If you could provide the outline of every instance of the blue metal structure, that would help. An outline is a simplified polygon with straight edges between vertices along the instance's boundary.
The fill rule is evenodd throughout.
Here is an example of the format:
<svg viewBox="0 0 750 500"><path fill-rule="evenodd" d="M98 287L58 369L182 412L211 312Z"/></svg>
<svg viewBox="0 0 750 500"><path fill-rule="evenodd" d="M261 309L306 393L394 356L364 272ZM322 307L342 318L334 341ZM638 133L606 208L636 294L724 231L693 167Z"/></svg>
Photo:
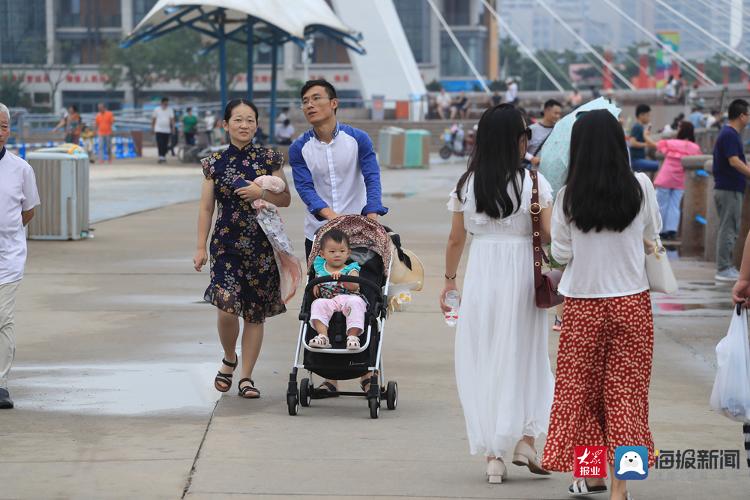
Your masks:
<svg viewBox="0 0 750 500"><path fill-rule="evenodd" d="M242 14L246 19L242 22L227 20L227 9L210 5L184 5L176 7L164 7L164 14L169 16L160 22L135 31L122 41L121 47L126 48L138 43L148 42L180 29L192 29L216 41L200 50L205 53L218 48L221 104L223 108L228 101L227 58L226 45L227 41L243 44L246 48L248 61L246 71L248 100L253 100L254 52L256 44L265 44L271 47L271 96L269 136L271 142L275 142L275 123L277 98L278 48L289 41L302 47L306 46L303 38L294 35L259 17ZM319 33L331 38L359 54L364 54L366 50L360 45L361 35L339 31L323 25L312 24L304 27L304 36Z"/></svg>

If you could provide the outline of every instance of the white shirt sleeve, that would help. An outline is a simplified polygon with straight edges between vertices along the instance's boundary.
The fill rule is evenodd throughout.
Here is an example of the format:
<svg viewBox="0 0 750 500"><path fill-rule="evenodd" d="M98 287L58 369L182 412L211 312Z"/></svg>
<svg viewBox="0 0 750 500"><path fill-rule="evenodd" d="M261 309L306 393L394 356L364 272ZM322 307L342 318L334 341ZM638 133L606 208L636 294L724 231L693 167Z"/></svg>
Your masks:
<svg viewBox="0 0 750 500"><path fill-rule="evenodd" d="M561 264L566 264L572 259L572 248L571 223L567 218L564 213L563 205L565 188L563 187L558 193L556 200L553 207L551 235L552 237L552 255L557 262Z"/></svg>
<svg viewBox="0 0 750 500"><path fill-rule="evenodd" d="M452 212L464 212L464 203L458 199L458 195L455 189L451 193L447 205L448 210Z"/></svg>
<svg viewBox="0 0 750 500"><path fill-rule="evenodd" d="M655 240L657 235L661 232L662 226L662 222L654 187L651 181L645 173L637 173L636 175L644 191L644 217L646 217L646 223L644 228L643 237L649 240Z"/></svg>
<svg viewBox="0 0 750 500"><path fill-rule="evenodd" d="M40 199L37 188L34 172L30 166L25 167L23 173L23 183L22 190L23 194L22 211L27 211L40 204Z"/></svg>

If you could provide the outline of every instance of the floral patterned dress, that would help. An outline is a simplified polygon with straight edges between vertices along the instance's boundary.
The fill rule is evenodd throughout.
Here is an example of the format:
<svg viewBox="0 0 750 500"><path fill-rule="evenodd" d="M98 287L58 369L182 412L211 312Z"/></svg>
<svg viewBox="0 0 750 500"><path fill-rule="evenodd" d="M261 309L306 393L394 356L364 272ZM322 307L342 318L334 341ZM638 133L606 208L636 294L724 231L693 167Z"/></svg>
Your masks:
<svg viewBox="0 0 750 500"><path fill-rule="evenodd" d="M205 292L204 299L224 311L239 316L248 322L261 323L267 318L287 311L281 297L279 274L272 247L256 218L256 210L247 202L234 193L236 188L233 184L238 177L250 182L260 175L270 175L283 164L283 155L272 150L258 147L251 144L241 150L232 144L223 153L215 153L202 161L204 177L214 181L214 194L218 210L210 245L210 267L211 282Z"/></svg>

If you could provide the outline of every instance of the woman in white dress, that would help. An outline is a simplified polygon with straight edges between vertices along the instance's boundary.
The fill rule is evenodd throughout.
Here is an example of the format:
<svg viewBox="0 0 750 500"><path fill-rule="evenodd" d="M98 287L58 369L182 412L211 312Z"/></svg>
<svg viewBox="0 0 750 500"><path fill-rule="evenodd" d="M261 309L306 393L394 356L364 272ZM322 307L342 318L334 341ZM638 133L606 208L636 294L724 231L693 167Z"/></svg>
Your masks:
<svg viewBox="0 0 750 500"><path fill-rule="evenodd" d="M490 483L501 483L507 475L505 461L511 459L514 464L528 467L532 473L547 475L537 457L534 440L547 431L554 386L548 354L548 312L535 306L531 215L532 179L522 164L530 133L521 113L513 105L503 104L486 110L479 122L475 146L467 171L460 179L447 207L453 212L451 232L446 250L445 287L441 295L441 308L446 312L445 293L456 288L456 275L468 232L473 235L465 277L455 343L455 366L458 391L464 413L471 454L483 453L487 458L487 476ZM542 240L549 242L552 198L551 186L540 174L538 179Z"/></svg>

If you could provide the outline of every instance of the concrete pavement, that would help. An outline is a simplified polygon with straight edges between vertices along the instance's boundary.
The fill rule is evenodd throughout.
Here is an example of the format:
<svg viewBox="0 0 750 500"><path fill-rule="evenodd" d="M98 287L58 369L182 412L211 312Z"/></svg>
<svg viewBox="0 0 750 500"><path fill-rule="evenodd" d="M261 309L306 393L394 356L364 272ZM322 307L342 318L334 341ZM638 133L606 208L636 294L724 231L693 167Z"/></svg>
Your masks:
<svg viewBox="0 0 750 500"><path fill-rule="evenodd" d="M396 412L383 410L380 420L370 420L365 401L348 398L316 401L294 418L286 414L285 389L296 340L298 296L286 314L269 321L263 350L254 378L264 397L256 401L240 400L235 389L221 398L211 385L221 357L215 330L213 308L201 300L209 275L194 273L190 263L195 242L197 202L182 203L96 224L96 239L77 242L30 242L29 259L17 306L18 353L9 386L18 408L0 414L0 498L65 498L214 499L237 498L479 498L567 499L567 475L539 478L511 465L508 483L490 486L484 481L482 457L470 457L453 375L453 330L445 326L436 306L443 270L443 248L450 218L445 210L446 196L463 167L444 163L427 171L383 171L384 190L391 213L385 220L425 262L428 282L409 310L389 318L384 342L386 378L399 381L400 399ZM707 409L714 372L714 347L728 327L729 289L712 286L712 266L689 261L674 264L683 288L674 298L655 297L656 337L651 396L651 424L658 449L742 450L741 427ZM92 209L122 214L163 193L167 202L175 191L198 194L198 172L175 166L153 170L92 179ZM743 449L740 470L652 471L648 480L630 483L635 498L746 499L750 480ZM285 217L292 240L301 242L303 208L297 198ZM108 190L119 193L124 201L104 195L96 203L93 197ZM558 337L549 337L553 362Z"/></svg>

